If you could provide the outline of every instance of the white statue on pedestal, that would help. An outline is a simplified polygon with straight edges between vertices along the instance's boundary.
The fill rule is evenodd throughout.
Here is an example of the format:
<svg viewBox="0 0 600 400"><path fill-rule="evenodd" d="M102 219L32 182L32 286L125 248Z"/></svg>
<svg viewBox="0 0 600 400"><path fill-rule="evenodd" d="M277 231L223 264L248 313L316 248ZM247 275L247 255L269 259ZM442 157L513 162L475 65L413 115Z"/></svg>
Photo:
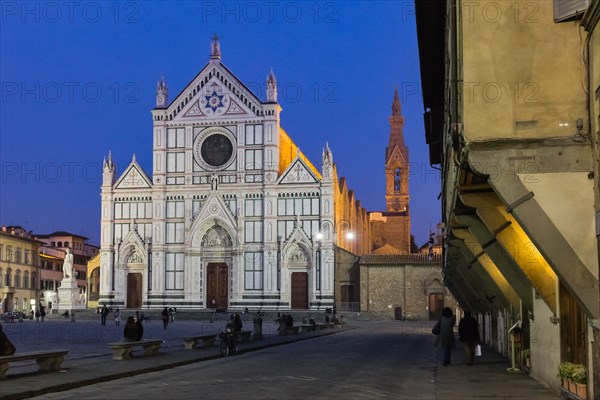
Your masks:
<svg viewBox="0 0 600 400"><path fill-rule="evenodd" d="M63 265L63 272L64 278L72 278L73 276L73 254L69 252L71 251L67 247Z"/></svg>

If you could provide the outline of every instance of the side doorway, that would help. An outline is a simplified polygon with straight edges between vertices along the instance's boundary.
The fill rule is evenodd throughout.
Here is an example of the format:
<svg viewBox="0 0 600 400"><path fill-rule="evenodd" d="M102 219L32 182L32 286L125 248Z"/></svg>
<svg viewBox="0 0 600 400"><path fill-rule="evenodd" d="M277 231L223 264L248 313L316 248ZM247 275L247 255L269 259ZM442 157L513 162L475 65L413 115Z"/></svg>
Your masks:
<svg viewBox="0 0 600 400"><path fill-rule="evenodd" d="M442 310L444 307L444 295L440 293L433 293L429 295L429 320L438 320L441 315Z"/></svg>
<svg viewBox="0 0 600 400"><path fill-rule="evenodd" d="M291 274L291 309L308 309L308 273L304 272L295 272Z"/></svg>
<svg viewBox="0 0 600 400"><path fill-rule="evenodd" d="M141 308L142 304L142 273L127 273L127 299L126 308Z"/></svg>
<svg viewBox="0 0 600 400"><path fill-rule="evenodd" d="M226 263L210 263L207 265L206 294L206 307L222 308L227 309L229 297L228 294L228 267Z"/></svg>

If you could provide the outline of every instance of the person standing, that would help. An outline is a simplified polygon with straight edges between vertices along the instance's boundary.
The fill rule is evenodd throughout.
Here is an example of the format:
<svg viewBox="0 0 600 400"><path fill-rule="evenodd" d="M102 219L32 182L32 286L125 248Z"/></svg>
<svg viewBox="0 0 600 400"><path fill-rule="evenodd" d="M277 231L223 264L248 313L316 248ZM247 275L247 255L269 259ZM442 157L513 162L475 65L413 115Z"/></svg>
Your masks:
<svg viewBox="0 0 600 400"><path fill-rule="evenodd" d="M35 315L36 322L39 322L40 316L40 311L41 310L37 309L36 308Z"/></svg>
<svg viewBox="0 0 600 400"><path fill-rule="evenodd" d="M443 365L446 366L451 364L451 352L453 347L455 347L455 338L453 329L455 321L452 311L449 307L445 307L442 311L442 314L439 321L440 325L440 329L439 334L436 339L437 346L441 348L443 353Z"/></svg>
<svg viewBox="0 0 600 400"><path fill-rule="evenodd" d="M459 340L463 342L465 357L468 365L472 365L474 363L475 355L475 347L479 340L478 321L471 316L471 312L469 310L465 310L463 318L459 321L458 329L459 335Z"/></svg>
<svg viewBox="0 0 600 400"><path fill-rule="evenodd" d="M108 307L107 309L106 305L103 305L100 312L101 316L101 325L106 325L106 321L108 313Z"/></svg>
<svg viewBox="0 0 600 400"><path fill-rule="evenodd" d="M119 326L120 324L121 319L120 315L120 311L118 307L116 307L113 313L113 315L114 321L116 326Z"/></svg>
<svg viewBox="0 0 600 400"><path fill-rule="evenodd" d="M40 314L41 322L45 322L44 321L46 314L45 308L44 306L40 306Z"/></svg>
<svg viewBox="0 0 600 400"><path fill-rule="evenodd" d="M161 314L162 319L163 323L164 330L166 330L169 322L170 317L168 308L166 307L165 306Z"/></svg>

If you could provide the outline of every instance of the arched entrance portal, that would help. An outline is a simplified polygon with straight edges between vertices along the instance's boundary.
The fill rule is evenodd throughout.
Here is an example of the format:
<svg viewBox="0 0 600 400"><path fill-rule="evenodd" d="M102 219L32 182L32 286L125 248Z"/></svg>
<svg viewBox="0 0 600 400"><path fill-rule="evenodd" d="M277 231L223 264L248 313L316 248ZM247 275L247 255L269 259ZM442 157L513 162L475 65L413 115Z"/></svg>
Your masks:
<svg viewBox="0 0 600 400"><path fill-rule="evenodd" d="M208 308L228 308L228 266L224 263L209 263L207 266L207 277L206 304Z"/></svg>

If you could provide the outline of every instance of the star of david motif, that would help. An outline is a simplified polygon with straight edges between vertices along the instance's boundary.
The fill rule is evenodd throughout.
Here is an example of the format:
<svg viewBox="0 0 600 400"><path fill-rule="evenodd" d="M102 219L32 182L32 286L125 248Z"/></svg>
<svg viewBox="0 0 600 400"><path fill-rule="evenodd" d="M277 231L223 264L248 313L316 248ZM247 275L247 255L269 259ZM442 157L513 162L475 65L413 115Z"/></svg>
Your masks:
<svg viewBox="0 0 600 400"><path fill-rule="evenodd" d="M210 108L214 113L219 108L224 106L223 101L222 102L224 95L218 95L216 91L214 89L212 94L208 96L205 96L207 102L206 103L205 108Z"/></svg>

